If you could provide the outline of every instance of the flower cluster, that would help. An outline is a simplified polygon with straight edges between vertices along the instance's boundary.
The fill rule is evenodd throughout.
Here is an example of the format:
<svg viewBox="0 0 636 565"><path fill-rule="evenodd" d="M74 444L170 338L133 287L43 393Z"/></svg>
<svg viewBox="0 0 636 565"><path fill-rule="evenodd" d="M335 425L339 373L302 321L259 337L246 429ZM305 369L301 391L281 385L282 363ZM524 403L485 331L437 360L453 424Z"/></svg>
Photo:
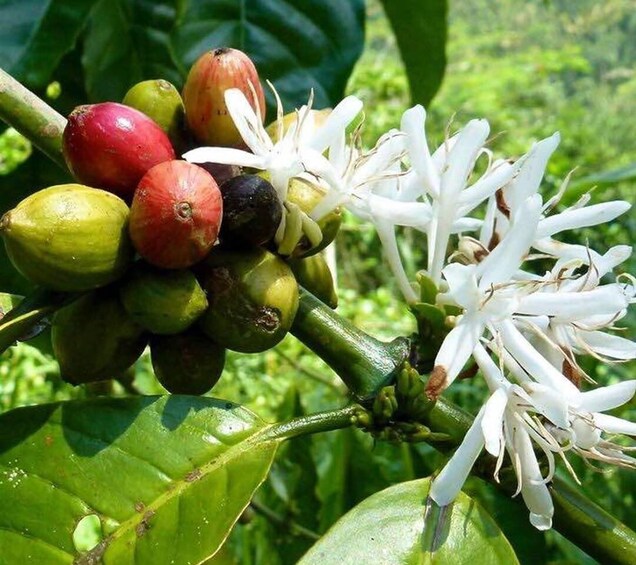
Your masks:
<svg viewBox="0 0 636 565"><path fill-rule="evenodd" d="M628 246L615 246L602 255L587 246L561 242L554 238L561 232L610 222L629 208L622 200L589 206L587 194L572 206L554 214L568 180L554 197L545 201L539 190L547 163L559 142L558 133L539 142L518 160L496 159L485 145L490 132L486 120L473 120L431 152L425 132L426 112L420 105L405 111L399 128L385 133L371 150L362 151L354 125L362 110L362 102L350 95L320 121L309 104L297 111L295 120L285 128L280 102L276 137L272 139L240 91L230 90L226 94L227 107L249 150L222 148L198 148L184 155L189 161L233 164L267 171L283 203L290 179L297 177L311 180L322 191L322 199L309 215L316 222L338 206L375 225L390 267L407 303L417 303L418 295L402 265L395 233L397 226L407 226L427 234L427 264L425 273L439 289L435 305L460 313L447 320L454 325L440 346L426 389L429 398L436 399L468 365L479 369L491 392L462 443L432 485L431 496L440 506L451 503L483 449L496 459L496 478L507 452L533 525L540 529L551 528L553 507L547 486L555 471L555 455L559 455L571 471L565 455L572 451L584 457L630 467L636 463L611 436L617 434L636 435L636 424L602 413L628 402L636 391L636 380L583 391L583 381L593 383L576 360L582 354L613 362L636 359L636 344L607 330L623 317L636 295L634 280L626 274L607 280L632 251ZM477 176L476 165L483 155L485 171ZM547 474L542 474L541 461L547 461Z"/></svg>

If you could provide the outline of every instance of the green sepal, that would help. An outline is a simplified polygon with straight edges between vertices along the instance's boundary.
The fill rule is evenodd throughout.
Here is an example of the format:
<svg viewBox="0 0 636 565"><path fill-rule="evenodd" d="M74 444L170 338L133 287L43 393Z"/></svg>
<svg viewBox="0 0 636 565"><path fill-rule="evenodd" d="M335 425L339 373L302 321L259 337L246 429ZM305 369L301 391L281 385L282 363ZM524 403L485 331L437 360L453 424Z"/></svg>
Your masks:
<svg viewBox="0 0 636 565"><path fill-rule="evenodd" d="M439 291L437 286L431 278L423 271L419 271L416 275L417 282L420 288L420 298L421 302L429 304L435 304L437 295Z"/></svg>

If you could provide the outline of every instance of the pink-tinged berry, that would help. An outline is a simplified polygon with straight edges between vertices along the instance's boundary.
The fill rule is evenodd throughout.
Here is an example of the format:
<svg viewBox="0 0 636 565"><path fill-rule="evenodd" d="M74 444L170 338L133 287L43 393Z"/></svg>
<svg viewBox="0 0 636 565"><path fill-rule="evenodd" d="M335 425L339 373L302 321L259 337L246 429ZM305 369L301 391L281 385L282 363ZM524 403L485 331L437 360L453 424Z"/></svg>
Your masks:
<svg viewBox="0 0 636 565"><path fill-rule="evenodd" d="M136 187L143 175L151 168L160 163L175 159L174 150L166 133L151 119L140 111L118 103L107 102L99 104L78 106L70 115L63 136L63 151L67 164L80 183L107 190L130 202Z"/></svg>
<svg viewBox="0 0 636 565"><path fill-rule="evenodd" d="M220 48L204 53L193 65L188 75L183 91L183 97L189 129L200 143L215 146L234 146L242 144L242 139L228 112L224 97L226 89L237 88L241 90L256 113L260 115L262 122L265 117L265 99L256 68L250 58L242 51L230 48Z"/></svg>
<svg viewBox="0 0 636 565"><path fill-rule="evenodd" d="M186 268L205 258L217 239L222 219L222 197L217 184L211 175L198 166L182 161L173 160L154 166L139 182L131 207L129 230L133 244L142 257L155 266L171 269Z"/></svg>

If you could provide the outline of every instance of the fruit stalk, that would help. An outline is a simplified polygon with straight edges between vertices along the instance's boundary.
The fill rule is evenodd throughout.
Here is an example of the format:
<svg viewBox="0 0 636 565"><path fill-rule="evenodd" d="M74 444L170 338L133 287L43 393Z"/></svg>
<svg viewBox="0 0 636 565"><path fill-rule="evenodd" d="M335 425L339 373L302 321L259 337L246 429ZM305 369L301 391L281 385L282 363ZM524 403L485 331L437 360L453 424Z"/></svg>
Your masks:
<svg viewBox="0 0 636 565"><path fill-rule="evenodd" d="M39 149L64 169L67 169L62 153L62 133L66 125L66 119L47 104L0 68L0 118L27 138Z"/></svg>
<svg viewBox="0 0 636 565"><path fill-rule="evenodd" d="M80 294L69 294L51 291L44 289L39 289L24 299L15 307L6 313L0 320L0 353L4 352L18 340L31 331L38 323L61 307L75 300Z"/></svg>

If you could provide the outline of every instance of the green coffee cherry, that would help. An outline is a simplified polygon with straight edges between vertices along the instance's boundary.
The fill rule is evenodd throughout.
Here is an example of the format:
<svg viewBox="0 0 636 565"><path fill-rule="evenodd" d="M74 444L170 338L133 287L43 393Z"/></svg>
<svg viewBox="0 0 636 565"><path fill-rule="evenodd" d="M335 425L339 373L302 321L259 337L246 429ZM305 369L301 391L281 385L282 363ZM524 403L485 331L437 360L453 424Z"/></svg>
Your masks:
<svg viewBox="0 0 636 565"><path fill-rule="evenodd" d="M334 310L338 304L338 297L336 293L333 278L329 267L322 254L316 254L305 258L297 259L290 259L288 262L299 284Z"/></svg>
<svg viewBox="0 0 636 565"><path fill-rule="evenodd" d="M170 392L174 394L181 394L200 395L210 390L218 381L223 371L225 360L225 349L212 341L197 328L192 328L187 331L178 335L162 336L153 336L150 341L151 359L155 374L160 383Z"/></svg>
<svg viewBox="0 0 636 565"><path fill-rule="evenodd" d="M53 320L51 337L54 354L60 365L60 374L65 381L75 385L114 378L133 364L142 353L147 342L147 337L143 329L130 318L119 299L118 293L115 289L108 287L85 295L57 312Z"/></svg>
<svg viewBox="0 0 636 565"><path fill-rule="evenodd" d="M122 102L126 105L134 108L142 112L155 121L168 136L178 154L185 148L185 112L183 100L175 86L166 80L158 79L139 82L129 89Z"/></svg>
<svg viewBox="0 0 636 565"><path fill-rule="evenodd" d="M275 255L262 249L239 253L228 252L217 249L208 257L199 270L199 278L208 297L209 307L199 323L205 334L224 347L240 352L251 353L267 350L282 340L290 328L298 307L298 286L291 270L285 262Z"/></svg>
<svg viewBox="0 0 636 565"><path fill-rule="evenodd" d="M187 270L166 270L155 268L139 261L120 287L120 294L123 305L132 319L147 330L155 334L169 335L183 332L195 322L207 309L207 299L204 292L193 273Z"/></svg>

